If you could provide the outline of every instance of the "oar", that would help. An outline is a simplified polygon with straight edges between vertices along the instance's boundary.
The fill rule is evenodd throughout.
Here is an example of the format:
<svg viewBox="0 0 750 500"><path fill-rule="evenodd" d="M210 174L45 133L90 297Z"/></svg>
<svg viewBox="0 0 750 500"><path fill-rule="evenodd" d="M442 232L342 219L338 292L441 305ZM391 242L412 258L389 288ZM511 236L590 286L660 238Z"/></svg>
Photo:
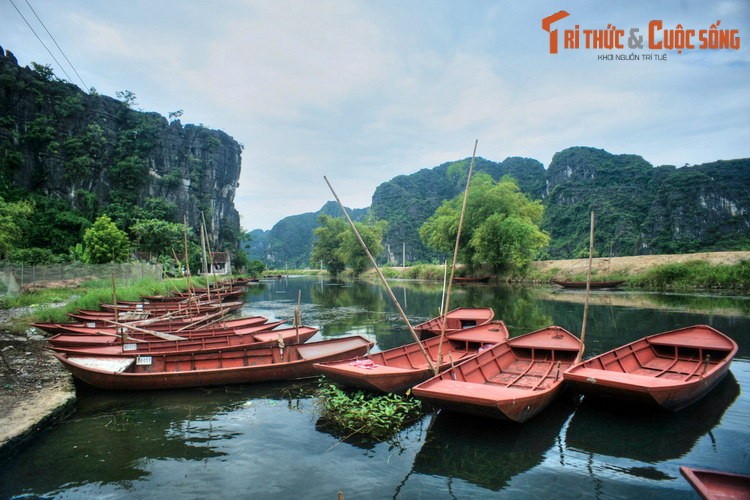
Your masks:
<svg viewBox="0 0 750 500"><path fill-rule="evenodd" d="M386 290L402 318L406 324L411 334L415 339L431 370L435 371L436 368L418 336L414 330L400 304L397 300L375 260L350 217L332 186L324 175L324 179L335 198L341 210L353 231L363 249L373 265Z"/></svg>
<svg viewBox="0 0 750 500"><path fill-rule="evenodd" d="M583 322L581 330L580 340L581 344L578 355L575 360L575 364L581 361L585 350L585 339L587 323L589 302L590 293L591 277L592 264L594 241L595 215L593 211L591 212L590 231L590 236L589 257L586 282L586 288L583 318Z"/></svg>
<svg viewBox="0 0 750 500"><path fill-rule="evenodd" d="M153 335L164 340L186 340L186 338L171 334L163 332L158 332L153 330L149 330L122 323L116 321L108 320L104 320L113 325L127 329L131 329L143 333Z"/></svg>

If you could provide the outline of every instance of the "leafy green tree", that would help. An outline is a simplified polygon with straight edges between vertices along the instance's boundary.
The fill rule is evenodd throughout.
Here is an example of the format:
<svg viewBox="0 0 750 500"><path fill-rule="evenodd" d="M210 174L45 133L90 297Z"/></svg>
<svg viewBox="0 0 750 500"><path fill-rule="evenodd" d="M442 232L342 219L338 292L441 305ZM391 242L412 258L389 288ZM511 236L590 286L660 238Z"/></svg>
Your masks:
<svg viewBox="0 0 750 500"><path fill-rule="evenodd" d="M138 250L157 256L164 254L171 255L173 251L176 252L182 249L185 226L182 224L173 223L158 219L146 219L144 220L138 220L131 228L131 232L135 238L135 245Z"/></svg>
<svg viewBox="0 0 750 500"><path fill-rule="evenodd" d="M541 202L529 200L520 190L516 182L507 175L496 182L487 174L479 173L472 179L459 248L459 260L471 268L480 265L490 265L497 271L521 272L549 242L549 237L537 227L543 217L543 207ZM427 246L444 253L453 253L463 198L462 194L450 200L444 202L420 228L420 235Z"/></svg>
<svg viewBox="0 0 750 500"><path fill-rule="evenodd" d="M0 259L4 258L19 245L22 239L22 221L28 218L33 212L33 206L27 201L22 201L10 203L6 202L0 196Z"/></svg>
<svg viewBox="0 0 750 500"><path fill-rule="evenodd" d="M84 249L84 260L86 263L97 264L112 262L127 262L130 257L130 243L126 233L118 228L107 215L101 215L90 228L86 230L83 237Z"/></svg>
<svg viewBox="0 0 750 500"><path fill-rule="evenodd" d="M347 229L345 221L340 218L336 218L326 215L320 215L319 220L321 225L313 231L315 237L311 257L311 262L314 267L321 261L325 268L331 275L336 276L340 274L345 268L345 261L341 251L342 241Z"/></svg>
<svg viewBox="0 0 750 500"><path fill-rule="evenodd" d="M353 231L348 226L345 232L341 238L341 254L344 261L352 270L355 276L361 274L371 267L371 262L369 258L366 254ZM374 256L381 254L383 250L383 236L387 223L384 221L380 221L373 225L366 225L362 223L354 223L357 229L371 254Z"/></svg>

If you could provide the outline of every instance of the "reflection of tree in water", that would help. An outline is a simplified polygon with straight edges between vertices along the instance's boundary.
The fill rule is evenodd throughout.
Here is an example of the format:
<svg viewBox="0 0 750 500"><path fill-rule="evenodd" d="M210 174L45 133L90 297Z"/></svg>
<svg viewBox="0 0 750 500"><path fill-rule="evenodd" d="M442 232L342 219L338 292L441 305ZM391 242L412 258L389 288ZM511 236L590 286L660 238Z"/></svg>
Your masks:
<svg viewBox="0 0 750 500"><path fill-rule="evenodd" d="M718 425L724 413L739 395L741 388L731 372L707 396L678 412L670 412L626 404L618 404L611 401L586 397L576 410L566 434L566 446L585 452L620 458L627 458L648 463L654 463L678 458L687 454L699 439Z"/></svg>

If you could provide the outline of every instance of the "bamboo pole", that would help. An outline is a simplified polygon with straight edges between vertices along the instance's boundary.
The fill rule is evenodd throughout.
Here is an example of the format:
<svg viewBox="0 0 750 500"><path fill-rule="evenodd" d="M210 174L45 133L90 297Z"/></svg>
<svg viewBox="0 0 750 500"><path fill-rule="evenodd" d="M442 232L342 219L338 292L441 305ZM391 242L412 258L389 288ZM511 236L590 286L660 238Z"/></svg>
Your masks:
<svg viewBox="0 0 750 500"><path fill-rule="evenodd" d="M470 181L472 176L478 142L478 139L476 139L466 183L457 233L454 249L448 286L445 296L445 300L444 315L449 311L450 297L455 271L457 261L457 257L468 198L469 193ZM444 340L447 318L443 317L440 339L438 348L437 367L442 363L442 348ZM437 368L435 368L435 375L437 375Z"/></svg>
<svg viewBox="0 0 750 500"><path fill-rule="evenodd" d="M585 339L587 324L590 293L592 264L594 245L595 221L595 214L592 210L591 214L590 225L590 234L589 257L586 282L586 289L582 325L580 338L581 344L578 354L575 361L577 363L581 361L585 350Z"/></svg>
<svg viewBox="0 0 750 500"><path fill-rule="evenodd" d="M353 231L363 249L373 265L388 294L408 328L411 334L417 343L431 370L435 371L436 369L434 364L408 319L400 304L393 293L385 278L356 227L346 211L343 205L328 179L324 175L324 179L335 198L341 210Z"/></svg>

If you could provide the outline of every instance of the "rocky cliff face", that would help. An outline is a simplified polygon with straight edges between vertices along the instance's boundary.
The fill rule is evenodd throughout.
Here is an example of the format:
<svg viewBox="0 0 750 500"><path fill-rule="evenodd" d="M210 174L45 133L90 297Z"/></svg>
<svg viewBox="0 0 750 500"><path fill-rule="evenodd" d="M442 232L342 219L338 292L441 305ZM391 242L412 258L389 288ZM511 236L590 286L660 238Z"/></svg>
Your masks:
<svg viewBox="0 0 750 500"><path fill-rule="evenodd" d="M48 68L36 65L33 69L19 67L13 54L0 48L0 164L3 170L2 180L31 192L44 192L47 196L63 199L73 208L90 217L105 211L115 219L130 211L126 207L160 204L168 213L163 217L181 223L186 216L190 226L197 230L204 214L214 249L235 244L239 230L239 215L233 204L241 167L241 146L224 132L191 125L183 125L177 120L170 122L159 114L136 111L127 103L93 93L86 94L73 85L56 79Z"/></svg>

